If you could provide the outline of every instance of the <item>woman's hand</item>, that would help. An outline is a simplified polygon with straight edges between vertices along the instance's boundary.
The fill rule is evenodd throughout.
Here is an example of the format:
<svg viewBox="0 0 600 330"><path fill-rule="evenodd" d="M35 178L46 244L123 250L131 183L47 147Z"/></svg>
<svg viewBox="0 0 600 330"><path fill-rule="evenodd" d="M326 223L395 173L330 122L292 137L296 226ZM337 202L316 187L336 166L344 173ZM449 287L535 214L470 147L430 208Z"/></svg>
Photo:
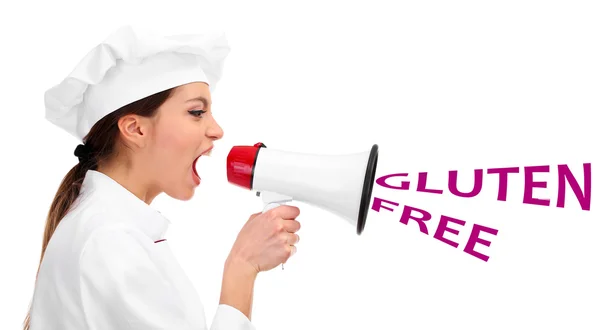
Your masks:
<svg viewBox="0 0 600 330"><path fill-rule="evenodd" d="M288 260L296 251L295 244L299 241L299 237L296 233L300 228L300 223L294 219L300 214L300 210L296 207L287 205L281 205L264 213L263 212L252 214L239 233L229 255L229 259L241 262L249 266L251 270L256 272L267 271Z"/></svg>

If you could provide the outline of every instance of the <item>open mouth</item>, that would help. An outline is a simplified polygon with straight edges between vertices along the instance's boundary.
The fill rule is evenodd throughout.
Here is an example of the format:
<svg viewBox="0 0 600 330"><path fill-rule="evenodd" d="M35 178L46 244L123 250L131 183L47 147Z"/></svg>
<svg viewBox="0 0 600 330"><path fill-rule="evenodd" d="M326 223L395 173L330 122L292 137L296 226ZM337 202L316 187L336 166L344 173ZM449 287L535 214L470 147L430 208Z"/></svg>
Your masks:
<svg viewBox="0 0 600 330"><path fill-rule="evenodd" d="M198 178L199 176L196 169L196 165L198 160L201 156L201 155L197 157L194 161L192 167L193 172Z"/></svg>
<svg viewBox="0 0 600 330"><path fill-rule="evenodd" d="M212 150L212 147L211 147L203 153L197 156L193 162L192 166L192 170L194 175L198 180L199 182L200 178L200 177L197 171L197 163L199 159L202 155L206 155L209 156L211 155L210 151Z"/></svg>

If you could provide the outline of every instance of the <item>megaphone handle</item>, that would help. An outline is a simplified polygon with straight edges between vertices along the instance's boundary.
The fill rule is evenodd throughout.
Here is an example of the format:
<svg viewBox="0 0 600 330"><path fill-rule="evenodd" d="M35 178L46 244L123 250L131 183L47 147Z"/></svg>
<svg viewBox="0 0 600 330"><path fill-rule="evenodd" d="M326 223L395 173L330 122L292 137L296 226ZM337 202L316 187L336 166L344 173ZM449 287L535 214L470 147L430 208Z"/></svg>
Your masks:
<svg viewBox="0 0 600 330"><path fill-rule="evenodd" d="M294 199L290 196L285 195L274 192L268 191L264 191L259 193L259 195L262 195L264 205L265 203L262 214L270 210L293 200ZM284 263L282 263L282 271L284 268Z"/></svg>
<svg viewBox="0 0 600 330"><path fill-rule="evenodd" d="M264 213L272 209L285 204L284 202L271 202L266 204L264 208L262 213ZM282 263L282 270L284 270L284 263Z"/></svg>

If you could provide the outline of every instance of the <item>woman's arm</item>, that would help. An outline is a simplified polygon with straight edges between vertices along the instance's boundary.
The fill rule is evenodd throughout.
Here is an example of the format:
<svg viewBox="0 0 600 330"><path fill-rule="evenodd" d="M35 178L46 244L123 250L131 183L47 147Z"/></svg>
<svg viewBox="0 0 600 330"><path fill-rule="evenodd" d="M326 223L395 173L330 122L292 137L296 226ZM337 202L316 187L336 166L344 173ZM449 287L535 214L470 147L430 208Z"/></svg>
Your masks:
<svg viewBox="0 0 600 330"><path fill-rule="evenodd" d="M295 251L293 244L297 243L299 238L295 232L299 231L300 225L295 219L299 214L299 209L293 206L281 205L266 212L253 213L238 235L227 258L224 268L219 309L215 317L216 322L211 326L211 330L231 330L235 329L254 330L254 326L250 321L251 317L254 285L259 271L267 271L286 261Z"/></svg>
<svg viewBox="0 0 600 330"><path fill-rule="evenodd" d="M258 272L246 262L240 260L233 256L229 256L226 261L224 268L220 300L220 304L232 306L244 314L251 321L251 317L254 285Z"/></svg>

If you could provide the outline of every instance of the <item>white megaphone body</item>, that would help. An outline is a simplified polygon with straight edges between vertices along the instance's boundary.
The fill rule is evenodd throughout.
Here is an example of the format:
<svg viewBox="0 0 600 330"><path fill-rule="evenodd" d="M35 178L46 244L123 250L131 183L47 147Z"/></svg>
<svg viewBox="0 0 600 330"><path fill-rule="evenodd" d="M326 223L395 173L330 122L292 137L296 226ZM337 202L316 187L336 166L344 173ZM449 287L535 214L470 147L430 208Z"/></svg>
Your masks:
<svg viewBox="0 0 600 330"><path fill-rule="evenodd" d="M267 148L264 144L259 142L252 146L234 146L230 151L227 158L227 178L230 183L256 192L263 198L265 212L270 209L294 200L309 203L340 216L354 227L359 236L363 231L368 213L378 159L378 145L374 144L369 151L343 155L323 155L293 152Z"/></svg>

